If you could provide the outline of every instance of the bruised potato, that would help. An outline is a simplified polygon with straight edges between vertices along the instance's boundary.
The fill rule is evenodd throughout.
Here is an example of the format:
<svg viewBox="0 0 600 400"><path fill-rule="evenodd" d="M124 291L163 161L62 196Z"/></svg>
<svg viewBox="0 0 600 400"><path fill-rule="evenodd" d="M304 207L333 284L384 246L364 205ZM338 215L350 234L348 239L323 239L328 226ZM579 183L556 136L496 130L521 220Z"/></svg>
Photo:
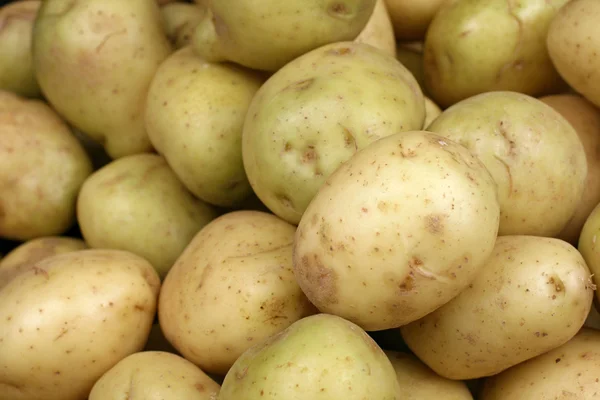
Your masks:
<svg viewBox="0 0 600 400"><path fill-rule="evenodd" d="M372 14L365 27L356 38L355 42L365 43L377 48L382 51L391 56L396 56L396 43L393 28L387 8L385 4L385 0L377 0Z"/></svg>

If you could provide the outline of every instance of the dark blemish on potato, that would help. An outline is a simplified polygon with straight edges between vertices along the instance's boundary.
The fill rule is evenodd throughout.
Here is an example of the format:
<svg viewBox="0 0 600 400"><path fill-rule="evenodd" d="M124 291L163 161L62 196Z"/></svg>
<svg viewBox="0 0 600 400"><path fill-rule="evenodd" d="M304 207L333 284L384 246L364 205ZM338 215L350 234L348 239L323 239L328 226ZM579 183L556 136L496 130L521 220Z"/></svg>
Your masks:
<svg viewBox="0 0 600 400"><path fill-rule="evenodd" d="M332 49L327 52L328 54L339 55L346 55L354 53L352 52L354 51L350 48L346 47L341 47L343 48L336 48Z"/></svg>
<svg viewBox="0 0 600 400"><path fill-rule="evenodd" d="M276 197L279 202L286 208L295 209L291 200L287 195L283 194L277 194Z"/></svg>
<svg viewBox="0 0 600 400"><path fill-rule="evenodd" d="M386 212L388 209L388 203L387 203L383 201L379 201L377 205L377 208L382 212Z"/></svg>
<svg viewBox="0 0 600 400"><path fill-rule="evenodd" d="M369 212L368 208L364 207L362 207L361 210L363 213L367 213Z"/></svg>
<svg viewBox="0 0 600 400"><path fill-rule="evenodd" d="M69 329L67 328L62 328L62 329L59 335L56 336L53 341L56 341L60 339L66 335L69 331Z"/></svg>
<svg viewBox="0 0 600 400"><path fill-rule="evenodd" d="M555 363L557 363L561 362L561 358L557 358L555 361Z"/></svg>
<svg viewBox="0 0 600 400"><path fill-rule="evenodd" d="M536 332L533 334L537 337L544 337L548 336L548 333L544 332L538 332L540 331Z"/></svg>
<svg viewBox="0 0 600 400"><path fill-rule="evenodd" d="M548 281L547 284L553 285L554 287L554 291L557 293L564 292L565 288L563 281L558 277L556 276L551 276Z"/></svg>
<svg viewBox="0 0 600 400"><path fill-rule="evenodd" d="M207 264L202 272L202 273L200 276L198 285L196 289L196 291L199 291L203 286L205 282L207 276L209 275L213 268L211 264Z"/></svg>
<svg viewBox="0 0 600 400"><path fill-rule="evenodd" d="M425 222L425 226L428 232L432 234L437 235L443 233L444 229L444 221L447 215L441 214L431 214L424 217Z"/></svg>
<svg viewBox="0 0 600 400"><path fill-rule="evenodd" d="M508 146L508 155L511 156L515 156L516 154L515 149L516 151L516 145L514 141L509 138L508 133L506 129L507 124L506 122L501 120L499 123L498 131Z"/></svg>
<svg viewBox="0 0 600 400"><path fill-rule="evenodd" d="M284 146L284 152L288 152L291 151L292 147L291 143L287 142L286 142Z"/></svg>
<svg viewBox="0 0 600 400"><path fill-rule="evenodd" d="M32 269L35 275L42 275L47 279L49 279L49 275L47 271L44 269L37 266L33 266Z"/></svg>
<svg viewBox="0 0 600 400"><path fill-rule="evenodd" d="M306 79L294 82L282 89L282 91L290 90L301 91L308 89L315 81L315 78L310 78Z"/></svg>
<svg viewBox="0 0 600 400"><path fill-rule="evenodd" d="M405 149L402 143L401 142L398 146L400 150L400 154L402 158L411 158L416 156L417 155L415 151L412 149Z"/></svg>
<svg viewBox="0 0 600 400"><path fill-rule="evenodd" d="M197 391L200 392L204 392L206 390L205 386L201 383L196 383L194 386Z"/></svg>
<svg viewBox="0 0 600 400"><path fill-rule="evenodd" d="M342 125L341 127L342 127L344 138L345 147L350 148L354 148L355 152L356 150L357 152L358 148L355 138L350 129Z"/></svg>
<svg viewBox="0 0 600 400"><path fill-rule="evenodd" d="M313 253L302 256L300 262L297 266L296 270L299 275L307 284L302 286L306 294L309 299L320 305L334 304L338 304L337 293L337 276L335 272L325 266L319 256Z"/></svg>
<svg viewBox="0 0 600 400"><path fill-rule="evenodd" d="M144 311L145 309L144 305L136 304L135 303L134 308L135 310L140 311Z"/></svg>
<svg viewBox="0 0 600 400"><path fill-rule="evenodd" d="M414 273L411 271L399 285L399 287L402 292L407 291L411 291L415 286L415 282Z"/></svg>
<svg viewBox="0 0 600 400"><path fill-rule="evenodd" d="M302 156L302 163L309 163L315 161L318 157L318 156L315 150L315 146L311 145L308 145L304 152Z"/></svg>

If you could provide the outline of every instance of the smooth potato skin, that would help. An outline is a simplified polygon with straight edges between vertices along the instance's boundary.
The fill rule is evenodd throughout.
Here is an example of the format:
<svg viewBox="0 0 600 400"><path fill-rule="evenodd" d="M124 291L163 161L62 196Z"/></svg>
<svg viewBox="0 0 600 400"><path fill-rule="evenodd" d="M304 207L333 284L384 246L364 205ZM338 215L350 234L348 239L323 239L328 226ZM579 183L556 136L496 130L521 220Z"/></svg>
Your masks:
<svg viewBox="0 0 600 400"><path fill-rule="evenodd" d="M376 0L375 7L368 22L354 41L371 45L391 56L395 57L396 53L396 43L392 23L384 0Z"/></svg>
<svg viewBox="0 0 600 400"><path fill-rule="evenodd" d="M391 17L396 38L400 41L424 39L428 27L438 10L444 2L449 0L385 0Z"/></svg>
<svg viewBox="0 0 600 400"><path fill-rule="evenodd" d="M16 277L0 291L0 319L2 323L0 330L0 390L3 400L80 400L86 398L95 382L121 359L142 349L149 333L155 313L160 281L152 266L146 261L130 253L112 250L82 250L53 256L38 263L36 268Z"/></svg>
<svg viewBox="0 0 600 400"><path fill-rule="evenodd" d="M596 286L600 286L600 240L598 240L600 233L600 204L598 204L592 211L588 217L582 229L578 244L578 249L583 257L593 276L593 281ZM600 291L595 291L596 304L600 304Z"/></svg>
<svg viewBox="0 0 600 400"><path fill-rule="evenodd" d="M441 116L442 111L439 106L432 101L429 97L425 97L425 105L426 117L424 122L423 129L426 129L440 114Z"/></svg>

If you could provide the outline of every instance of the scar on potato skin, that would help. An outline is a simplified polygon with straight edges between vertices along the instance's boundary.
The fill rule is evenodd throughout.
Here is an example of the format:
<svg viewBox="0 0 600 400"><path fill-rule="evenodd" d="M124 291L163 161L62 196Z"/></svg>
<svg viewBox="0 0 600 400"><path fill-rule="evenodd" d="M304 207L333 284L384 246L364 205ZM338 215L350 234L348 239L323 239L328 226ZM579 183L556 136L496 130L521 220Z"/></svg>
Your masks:
<svg viewBox="0 0 600 400"><path fill-rule="evenodd" d="M428 232L432 234L437 235L444 233L444 220L448 217L444 214L430 214L424 217L425 221L425 226Z"/></svg>
<svg viewBox="0 0 600 400"><path fill-rule="evenodd" d="M336 286L337 276L334 271L324 266L318 255L314 254L307 254L302 256L297 266L297 271L299 275L308 285L303 285L304 291L309 299L315 299L319 305L326 305L337 304L338 300L336 294Z"/></svg>

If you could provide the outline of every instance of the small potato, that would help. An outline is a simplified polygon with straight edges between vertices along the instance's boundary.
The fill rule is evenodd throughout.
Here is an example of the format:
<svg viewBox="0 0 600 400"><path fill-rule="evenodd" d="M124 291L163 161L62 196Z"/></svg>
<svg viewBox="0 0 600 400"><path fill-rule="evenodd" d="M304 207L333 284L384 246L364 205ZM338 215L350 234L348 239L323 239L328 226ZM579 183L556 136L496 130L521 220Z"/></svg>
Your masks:
<svg viewBox="0 0 600 400"><path fill-rule="evenodd" d="M430 98L426 97L425 98L425 111L426 117L424 123L423 129L427 128L439 115L441 115L442 111L438 105L433 102Z"/></svg>
<svg viewBox="0 0 600 400"><path fill-rule="evenodd" d="M587 166L585 150L575 130L564 117L551 107L532 97L514 92L489 92L466 99L447 109L426 128L466 147L484 163L497 184L501 208L500 235L528 235L554 237L562 231L580 204L587 176Z"/></svg>
<svg viewBox="0 0 600 400"><path fill-rule="evenodd" d="M475 277L492 251L498 230L499 208L494 181L481 162L465 148L430 132L414 131L395 134L378 140L358 152L331 175L310 204L299 224L294 245L294 271L301 288L320 311L341 316L369 331L395 328L423 317L459 294Z"/></svg>
<svg viewBox="0 0 600 400"><path fill-rule="evenodd" d="M379 49L389 55L394 57L396 54L396 42L392 25L388 11L385 4L385 0L377 0L372 15L364 28L354 41L356 42L368 44Z"/></svg>
<svg viewBox="0 0 600 400"><path fill-rule="evenodd" d="M206 9L195 4L191 4L178 1L165 4L161 8L161 13L167 36L176 49L184 47L190 44L193 33L197 25L204 16Z"/></svg>
<svg viewBox="0 0 600 400"><path fill-rule="evenodd" d="M409 353L405 353L392 351L385 351L395 370L401 389L401 400L474 400L467 386L464 382L447 379L439 376L417 358Z"/></svg>
<svg viewBox="0 0 600 400"><path fill-rule="evenodd" d="M142 349L147 339L155 314L160 282L156 273L148 262L131 253L114 250L93 250L89 249L56 255L39 262L35 268L16 277L0 290L0 392L3 400L77 400L86 399L95 382L121 359Z"/></svg>
<svg viewBox="0 0 600 400"><path fill-rule="evenodd" d="M32 269L36 268L36 263L51 256L58 254L86 249L87 245L83 240L66 237L43 237L30 240L20 245L14 249L3 258L0 259L0 289L16 276Z"/></svg>
<svg viewBox="0 0 600 400"><path fill-rule="evenodd" d="M547 47L551 59L561 76L568 82L571 87L584 96L596 106L600 107L600 24L600 2L596 0L572 0L562 8L553 20L549 28L547 38Z"/></svg>
<svg viewBox="0 0 600 400"><path fill-rule="evenodd" d="M483 400L543 400L592 399L596 398L600 392L600 332L588 329L582 329L576 336L564 345L542 355L513 367L485 381L482 392L478 399Z"/></svg>
<svg viewBox="0 0 600 400"><path fill-rule="evenodd" d="M109 400L114 399L145 400L216 400L219 392L220 386L202 371L192 363L181 357L170 353L157 351L149 351L132 354L121 360L95 383L88 400Z"/></svg>
<svg viewBox="0 0 600 400"><path fill-rule="evenodd" d="M441 376L453 379L467 380L494 375L519 363L537 356L562 345L572 338L584 324L592 305L594 290L589 270L581 256L573 246L559 239L528 236L504 236L498 238L493 253L472 283L454 299L421 319L401 328L402 337L415 355Z"/></svg>
<svg viewBox="0 0 600 400"><path fill-rule="evenodd" d="M224 215L213 221L200 231L185 250L165 279L159 302L159 321L165 336L181 354L207 372L224 375L240 355L250 347L283 330L296 321L316 312L295 281L292 266L292 245L295 227L273 215L254 211L236 211Z"/></svg>
<svg viewBox="0 0 600 400"><path fill-rule="evenodd" d="M578 249L585 260L593 276L593 280L596 286L600 286L600 204L598 204L589 215L582 229L578 245ZM597 304L600 304L600 291L595 291Z"/></svg>
<svg viewBox="0 0 600 400"><path fill-rule="evenodd" d="M428 27L440 7L446 0L385 0L389 10L393 25L396 38L399 40L416 40L424 38Z"/></svg>

